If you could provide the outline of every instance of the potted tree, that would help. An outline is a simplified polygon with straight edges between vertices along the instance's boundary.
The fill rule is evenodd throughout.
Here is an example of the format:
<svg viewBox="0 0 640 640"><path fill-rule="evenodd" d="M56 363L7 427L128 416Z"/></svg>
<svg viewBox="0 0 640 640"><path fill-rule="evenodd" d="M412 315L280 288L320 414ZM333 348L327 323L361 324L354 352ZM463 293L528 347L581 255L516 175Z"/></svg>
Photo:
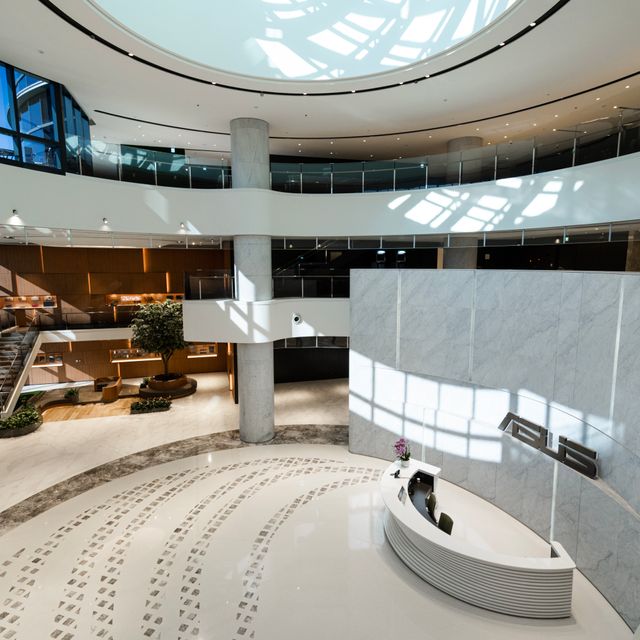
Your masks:
<svg viewBox="0 0 640 640"><path fill-rule="evenodd" d="M176 389L186 384L187 380L183 374L169 372L169 361L175 352L186 347L183 331L183 323L182 304L171 301L167 301L160 303L143 304L135 315L131 325L133 333L132 346L161 356L165 373L149 378L148 387L159 391Z"/></svg>

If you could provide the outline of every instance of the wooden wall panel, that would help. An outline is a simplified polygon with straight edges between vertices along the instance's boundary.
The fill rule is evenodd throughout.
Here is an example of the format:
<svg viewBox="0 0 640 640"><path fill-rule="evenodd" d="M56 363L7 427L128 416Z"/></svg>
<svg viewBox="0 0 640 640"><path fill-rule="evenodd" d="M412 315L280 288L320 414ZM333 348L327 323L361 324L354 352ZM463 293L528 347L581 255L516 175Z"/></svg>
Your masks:
<svg viewBox="0 0 640 640"><path fill-rule="evenodd" d="M112 341L96 341L43 344L41 350L46 353L62 352L63 356L63 367L53 367L33 368L30 373L29 384L46 384L92 380L98 377L120 375L124 378L135 378L155 375L163 372L162 361L110 363L110 350L129 347L129 340L114 340ZM216 371L225 371L227 367L226 356L226 344L220 344L218 358L187 358L187 350L176 353L171 362L171 370L175 372L190 373L200 373Z"/></svg>
<svg viewBox="0 0 640 640"><path fill-rule="evenodd" d="M221 269L225 268L225 259L228 261L229 250L203 249L145 249L145 263L147 272L160 271L174 271L179 272L190 271L194 271L198 269Z"/></svg>
<svg viewBox="0 0 640 640"><path fill-rule="evenodd" d="M166 273L125 273L118 274L110 273L90 273L91 294L102 294L121 293L126 294L149 293L161 293L166 292Z"/></svg>
<svg viewBox="0 0 640 640"><path fill-rule="evenodd" d="M143 249L121 249L93 248L88 250L88 271L98 273L126 273L143 272Z"/></svg>
<svg viewBox="0 0 640 640"><path fill-rule="evenodd" d="M42 249L42 258L45 273L85 273L89 270L88 265L87 253L91 249L82 248L60 247L50 247L44 246Z"/></svg>
<svg viewBox="0 0 640 640"><path fill-rule="evenodd" d="M4 266L13 271L18 272L42 273L42 265L40 247L36 246L14 245L2 245L0 248L0 265Z"/></svg>
<svg viewBox="0 0 640 640"><path fill-rule="evenodd" d="M89 294L89 285L86 273L65 273L47 274L23 272L19 272L16 277L17 285L16 295L28 295L43 294L62 295L72 293L81 294Z"/></svg>

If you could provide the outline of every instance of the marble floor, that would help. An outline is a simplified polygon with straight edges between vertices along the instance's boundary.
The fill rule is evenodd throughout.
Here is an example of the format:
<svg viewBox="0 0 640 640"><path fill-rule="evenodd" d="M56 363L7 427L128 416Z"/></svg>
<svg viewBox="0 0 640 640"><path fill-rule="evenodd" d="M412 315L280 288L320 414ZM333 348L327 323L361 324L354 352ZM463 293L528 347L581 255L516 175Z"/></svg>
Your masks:
<svg viewBox="0 0 640 640"><path fill-rule="evenodd" d="M238 429L238 407L233 402L228 390L226 373L192 374L199 381L197 394L175 401L169 412L134 416L124 415L45 422L36 432L20 438L0 439L0 458L2 462L2 490L0 494L0 512L7 508L44 489L84 471L127 455L187 438ZM308 424L348 424L348 382L344 379L275 385L275 421L277 425Z"/></svg>
<svg viewBox="0 0 640 640"><path fill-rule="evenodd" d="M2 536L0 563L0 640L84 639L247 640L323 640L328 639L381 640L389 638L479 640L602 640L629 640L632 634L602 597L579 573L575 576L573 617L561 621L538 621L501 616L466 605L430 587L401 563L385 539L382 526L383 509L377 483L386 462L348 453L345 447L294 444L264 446L214 452L153 466L95 488L57 506ZM529 531L508 515L504 520L504 536L518 538ZM496 507L485 502L489 519Z"/></svg>

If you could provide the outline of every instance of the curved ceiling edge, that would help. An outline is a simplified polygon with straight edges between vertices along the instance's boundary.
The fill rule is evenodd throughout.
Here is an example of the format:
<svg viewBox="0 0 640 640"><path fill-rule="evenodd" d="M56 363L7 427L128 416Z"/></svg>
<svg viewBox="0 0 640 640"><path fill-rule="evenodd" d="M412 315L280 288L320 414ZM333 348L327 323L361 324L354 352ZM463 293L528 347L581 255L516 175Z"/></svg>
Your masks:
<svg viewBox="0 0 640 640"><path fill-rule="evenodd" d="M298 91L294 92L276 91L267 89L261 90L238 86L225 83L215 82L170 69L154 62L134 55L95 33L67 14L50 0L38 0L40 4L71 26L102 45L120 54L159 71L187 80L228 90L263 95L305 97L324 96L336 96L377 92L397 88L401 85L414 85L451 72L469 65L494 53L512 44L528 34L559 11L571 1L569 0L559 0L547 11L524 28L498 45L492 47L481 53L461 62L427 75L422 75L417 78L410 78L404 81L360 89L333 91Z"/></svg>
<svg viewBox="0 0 640 640"><path fill-rule="evenodd" d="M640 70L604 83L565 96L507 112L500 113L480 118L427 128L379 133L354 134L347 136L269 136L274 140L350 140L364 137L371 138L380 138L391 136L425 133L463 126L492 120L526 112L575 98L630 79L640 75ZM157 122L98 109L93 111L102 115L151 125L192 132L228 136L230 132L225 132L191 128L173 124Z"/></svg>

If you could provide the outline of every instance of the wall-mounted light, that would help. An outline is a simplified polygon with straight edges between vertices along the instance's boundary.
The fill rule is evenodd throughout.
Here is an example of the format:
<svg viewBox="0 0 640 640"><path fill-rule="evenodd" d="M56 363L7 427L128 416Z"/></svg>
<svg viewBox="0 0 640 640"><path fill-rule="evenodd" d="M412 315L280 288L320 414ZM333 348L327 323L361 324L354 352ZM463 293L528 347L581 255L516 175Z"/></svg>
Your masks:
<svg viewBox="0 0 640 640"><path fill-rule="evenodd" d="M108 225L109 223L108 219L105 217L102 218L103 225Z"/></svg>
<svg viewBox="0 0 640 640"><path fill-rule="evenodd" d="M185 229L185 225L184 222L180 222L180 228L184 230Z"/></svg>

